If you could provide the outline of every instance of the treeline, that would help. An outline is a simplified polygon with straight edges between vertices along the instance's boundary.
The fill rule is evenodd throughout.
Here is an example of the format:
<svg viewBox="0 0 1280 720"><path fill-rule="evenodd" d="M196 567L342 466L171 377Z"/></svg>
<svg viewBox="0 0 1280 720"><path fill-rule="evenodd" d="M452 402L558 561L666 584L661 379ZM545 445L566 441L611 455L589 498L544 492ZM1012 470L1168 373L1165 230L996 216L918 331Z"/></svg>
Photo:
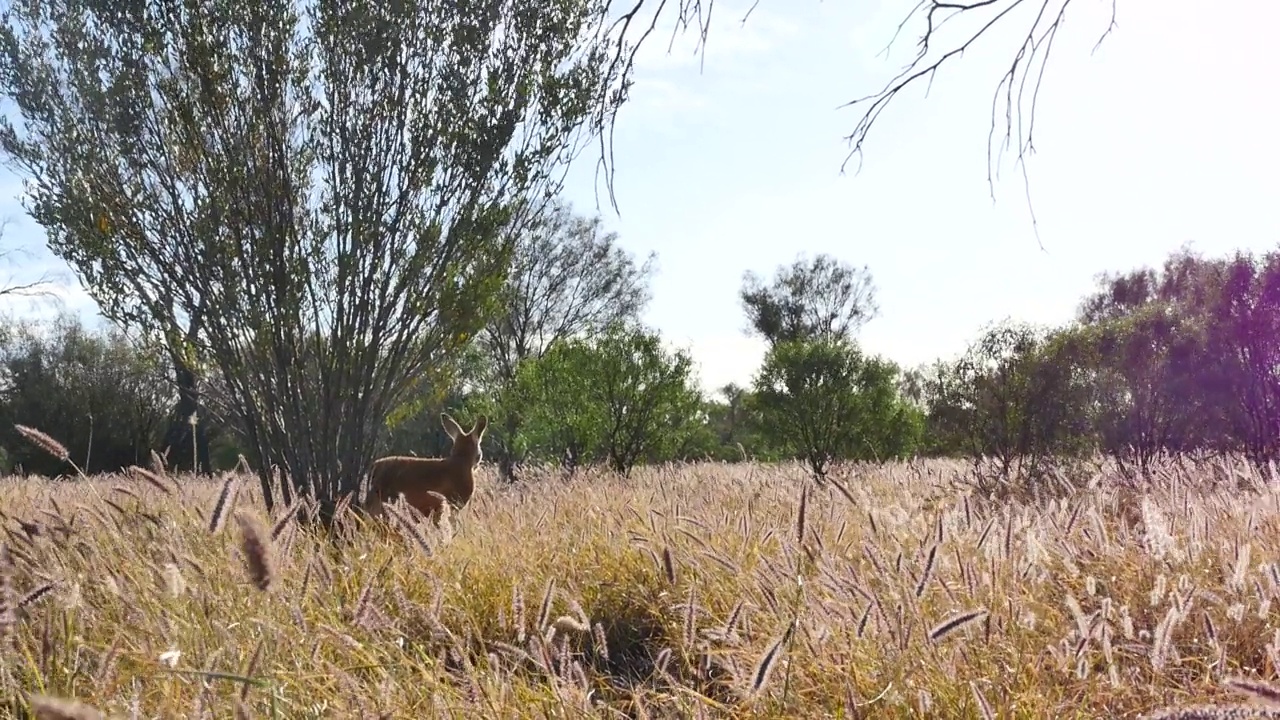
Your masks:
<svg viewBox="0 0 1280 720"><path fill-rule="evenodd" d="M1161 267L1102 277L1071 323L1054 329L1007 321L988 327L960 357L909 370L860 349L857 332L879 313L870 272L825 255L799 259L767 280L748 273L738 296L752 332L766 341L768 352L748 387L729 385L704 394L689 354L669 346L639 319L648 302L653 257L641 262L617 245L617 235L560 203L519 240L504 285L481 333L467 340L453 365L420 383L410 399L387 417L379 453L440 454L449 446L437 416L444 409L469 419L482 412L491 418L485 453L512 480L530 463L575 467L599 463L625 474L638 464L680 460L804 460L819 478L838 460L881 461L918 455L969 457L994 476L1035 477L1052 457L1109 455L1126 471L1141 472L1162 453L1240 452L1263 464L1280 452L1280 265L1272 255L1207 259L1183 250ZM190 468L203 451L206 468L230 469L241 454L257 459L232 422L210 415L186 417L172 358L161 349L112 329L90 332L74 317L40 325L8 319L0 329L0 468L54 475L67 469L27 444L12 429L15 424L34 426L61 440L89 473L146 463L154 449L175 467ZM211 374L201 381L206 392L218 392L220 380ZM201 433L175 434L174 429L189 423Z"/></svg>
<svg viewBox="0 0 1280 720"><path fill-rule="evenodd" d="M1280 450L1280 254L1268 253L1261 258L1240 252L1226 258L1206 258L1185 249L1170 256L1160 269L1145 268L1101 277L1096 291L1081 302L1076 320L1064 327L1047 329L1006 322L987 331L962 358L933 366L912 376L912 389L927 414L927 452L994 458L1005 472L1036 467L1051 455L1102 452L1130 472L1142 472L1160 455L1190 453L1241 453L1260 465L1275 461Z"/></svg>
<svg viewBox="0 0 1280 720"><path fill-rule="evenodd" d="M530 463L561 465L569 470L584 464L603 464L624 475L638 464L677 460L808 459L820 474L833 459L852 458L875 460L906 456L918 448L923 415L899 393L900 371L892 363L861 353L853 336L875 312L870 273L822 256L781 269L770 286L749 275L740 296L754 331L770 342L771 350L753 388L727 386L708 396L699 385L693 360L639 320L649 301L653 256L640 261L618 246L616 234L603 231L599 217L580 217L566 204L555 204L518 239L504 280L480 333L462 343L453 358L419 379L409 399L387 415L378 453L441 454L449 443L439 424L439 412L447 409L466 420L482 412L491 418L484 452L512 480ZM215 415L214 405L190 397L188 388L199 386L205 396L227 397L227 381L190 358L176 357L165 344L132 339L117 330L88 332L77 318L65 317L46 327L9 320L0 336L0 408L6 427L3 442L5 468L53 475L68 469L25 442L12 428L15 423L39 428L63 442L86 471L108 471L149 460L153 448L175 469L223 469L233 467L242 453L252 464L260 461L233 421ZM342 357L322 336L301 342L310 355L295 362Z"/></svg>

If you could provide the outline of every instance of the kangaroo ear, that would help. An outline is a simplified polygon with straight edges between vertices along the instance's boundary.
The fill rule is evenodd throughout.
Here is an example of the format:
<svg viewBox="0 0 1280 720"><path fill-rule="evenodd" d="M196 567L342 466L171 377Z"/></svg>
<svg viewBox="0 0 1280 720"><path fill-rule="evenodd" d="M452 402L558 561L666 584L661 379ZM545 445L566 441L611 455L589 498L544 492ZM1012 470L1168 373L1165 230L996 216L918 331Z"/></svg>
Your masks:
<svg viewBox="0 0 1280 720"><path fill-rule="evenodd" d="M480 415L470 433L478 439L482 437L487 427L487 417L484 415Z"/></svg>
<svg viewBox="0 0 1280 720"><path fill-rule="evenodd" d="M455 440L464 433L458 423L450 416L446 413L442 413L441 418L442 426L451 439Z"/></svg>

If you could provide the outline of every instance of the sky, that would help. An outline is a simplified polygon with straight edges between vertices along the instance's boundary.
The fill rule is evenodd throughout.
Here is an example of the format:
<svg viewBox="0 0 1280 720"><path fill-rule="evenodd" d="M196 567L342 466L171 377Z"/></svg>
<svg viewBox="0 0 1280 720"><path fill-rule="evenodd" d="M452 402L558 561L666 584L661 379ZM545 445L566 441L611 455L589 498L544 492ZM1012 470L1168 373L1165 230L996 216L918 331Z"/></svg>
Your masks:
<svg viewBox="0 0 1280 720"><path fill-rule="evenodd" d="M873 127L861 164L840 171L861 109L839 106L874 92L911 59L921 24L908 25L887 57L882 52L915 0L761 0L745 23L740 22L753 0L718 1L704 58L693 54L693 35L678 39L669 55L662 24L641 53L631 100L620 113L615 134L617 213L595 177L596 148L588 147L570 171L564 193L580 213L601 213L605 225L639 258L656 251L657 269L645 321L693 355L704 388L749 383L763 356L763 342L749 336L737 294L746 270L768 277L800 254L829 253L844 261L870 267L882 312L858 336L864 348L910 367L960 353L991 322L1007 318L1047 324L1067 322L1099 273L1155 265L1184 244L1213 257L1239 249L1264 253L1280 242L1280 99L1275 92L1280 60L1272 29L1280 23L1280 3L1117 0L1115 30L1094 50L1112 14L1111 0L1073 0L1046 71L1036 110L1035 149L1026 166L1037 225L1032 224L1025 185L1009 151L993 187L988 184L987 144L993 93L1026 28L1016 17L939 73L926 97L924 86L899 94ZM54 272L66 308L92 316L96 311L65 265L43 250L43 232L22 211L17 178L0 169L0 217L8 221L2 245L27 253L0 271L0 282ZM20 313L48 312L47 306L9 305Z"/></svg>

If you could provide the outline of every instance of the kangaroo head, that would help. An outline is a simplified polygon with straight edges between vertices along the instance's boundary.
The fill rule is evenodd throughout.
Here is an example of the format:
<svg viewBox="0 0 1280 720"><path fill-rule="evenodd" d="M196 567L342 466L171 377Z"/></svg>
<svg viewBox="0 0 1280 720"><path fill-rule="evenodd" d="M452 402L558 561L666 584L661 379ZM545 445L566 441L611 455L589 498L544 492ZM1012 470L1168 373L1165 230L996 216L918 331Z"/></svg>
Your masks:
<svg viewBox="0 0 1280 720"><path fill-rule="evenodd" d="M478 465L482 458L481 440L487 427L487 418L483 415L479 416L475 424L470 431L464 432L458 423L446 413L441 413L442 426L453 441L451 457L469 459L472 467Z"/></svg>

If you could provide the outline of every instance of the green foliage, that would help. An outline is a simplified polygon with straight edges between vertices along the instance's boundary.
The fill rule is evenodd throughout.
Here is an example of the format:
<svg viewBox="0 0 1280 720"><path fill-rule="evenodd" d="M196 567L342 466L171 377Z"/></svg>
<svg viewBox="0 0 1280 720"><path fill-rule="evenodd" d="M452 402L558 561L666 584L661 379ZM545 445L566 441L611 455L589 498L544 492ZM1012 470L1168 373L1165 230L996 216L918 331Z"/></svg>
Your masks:
<svg viewBox="0 0 1280 720"><path fill-rule="evenodd" d="M518 388L528 412L525 418L524 448L540 458L566 457L571 464L586 461L604 461L616 472L628 475L637 462L647 457L669 457L679 452L705 421L701 412L701 396L693 383L691 358L683 351L667 352L658 333L618 324L593 340L576 339L558 342L539 358L527 361L518 373Z"/></svg>
<svg viewBox="0 0 1280 720"><path fill-rule="evenodd" d="M478 384L486 389L492 430L485 436L496 444L497 460L505 478L515 479L515 464L522 459L524 442L520 436L525 412L521 393L515 391L516 374L524 361L540 357L552 344L572 338L593 339L616 323L635 322L650 299L648 281L653 269L653 255L639 266L631 254L617 244L617 233L604 233L601 217L576 216L570 204L556 199L520 233L513 249L512 263L492 317L477 339L476 347L488 371Z"/></svg>
<svg viewBox="0 0 1280 720"><path fill-rule="evenodd" d="M1160 269L1145 268L1101 277L1098 289L1082 301L1076 321L1050 332L1008 322L987 332L958 361L936 364L926 376L921 397L928 410L928 451L995 460L1002 475L1036 469L1050 454L1079 456L1098 449L1130 475L1145 473L1163 455L1192 452L1242 452L1262 465L1280 457L1280 325L1280 255L1272 253L1260 258L1238 253L1229 258L1207 259L1184 249L1169 256Z"/></svg>
<svg viewBox="0 0 1280 720"><path fill-rule="evenodd" d="M1143 468L1173 442L1179 431L1180 415L1196 397L1193 387L1183 387L1181 396L1175 394L1178 385L1190 380L1186 373L1177 372L1178 359L1195 352L1195 340L1188 321L1175 315L1165 303L1144 305L1128 315L1081 327L1075 332L1093 374L1094 412L1092 419L1101 450L1123 461L1131 460Z"/></svg>
<svg viewBox="0 0 1280 720"><path fill-rule="evenodd" d="M778 342L767 354L753 384L765 425L770 428L774 441L808 463L816 477L823 478L832 460L843 459L882 461L911 454L919 438L920 424L917 411L901 400L897 389L898 369L893 363L865 355L854 344L836 338Z"/></svg>
<svg viewBox="0 0 1280 720"><path fill-rule="evenodd" d="M958 360L936 363L924 380L931 450L936 454L961 454L981 463L992 460L997 477L1006 480L1015 475L1035 477L1056 454L1079 450L1088 426L1082 419L1083 401L1066 339L1049 340L1045 329L1028 324L1005 321L988 328Z"/></svg>
<svg viewBox="0 0 1280 720"><path fill-rule="evenodd" d="M1240 253L1228 258L1207 259L1184 249L1169 256L1160 270L1145 268L1101 278L1098 289L1081 304L1079 322L1072 328L1082 369L1089 374L1092 396L1090 412L1099 447L1130 473L1144 473L1160 455L1192 451L1242 452L1262 465L1280 457L1280 373L1280 256L1272 252L1260 258Z"/></svg>
<svg viewBox="0 0 1280 720"><path fill-rule="evenodd" d="M0 329L0 437L8 465L21 465L25 471L54 476L67 470L63 464L19 437L13 429L14 423L38 428L63 443L86 472L112 472L132 464L146 464L151 450L163 432L172 394L163 373L164 359L132 342L118 331L93 332L85 329L78 319L65 315L48 324L6 322Z"/></svg>
<svg viewBox="0 0 1280 720"><path fill-rule="evenodd" d="M766 426L758 399L749 389L731 383L720 388L718 394L723 400L711 399L706 402L707 428L714 436L715 443L708 452L708 457L718 460L731 461L744 461L749 460L774 461L789 457L788 452L777 444Z"/></svg>
<svg viewBox="0 0 1280 720"><path fill-rule="evenodd" d="M811 259L801 256L790 266L779 266L772 284L767 285L752 272L745 274L739 297L753 333L763 337L771 346L780 342L816 339L851 339L858 330L878 313L873 282L868 267L857 268L826 254L821 254Z"/></svg>

